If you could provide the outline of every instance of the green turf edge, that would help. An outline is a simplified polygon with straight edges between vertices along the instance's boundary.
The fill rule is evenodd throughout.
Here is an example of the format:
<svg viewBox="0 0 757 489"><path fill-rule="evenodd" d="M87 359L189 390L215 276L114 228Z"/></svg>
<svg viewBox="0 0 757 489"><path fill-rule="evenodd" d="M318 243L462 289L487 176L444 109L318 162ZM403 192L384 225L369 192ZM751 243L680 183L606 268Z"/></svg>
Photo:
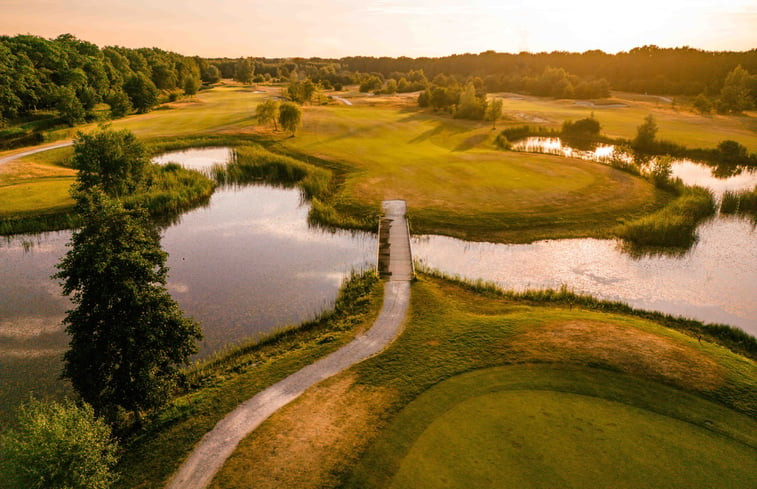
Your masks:
<svg viewBox="0 0 757 489"><path fill-rule="evenodd" d="M667 386L610 371L566 365L544 365L539 364L495 367L465 373L446 380L432 387L404 407L369 447L342 487L367 489L389 487L392 479L416 440L436 418L464 400L491 393L507 390L541 390L563 392L605 399L636 407L686 422L739 442L749 448L757 451L757 421L750 417L696 396Z"/></svg>

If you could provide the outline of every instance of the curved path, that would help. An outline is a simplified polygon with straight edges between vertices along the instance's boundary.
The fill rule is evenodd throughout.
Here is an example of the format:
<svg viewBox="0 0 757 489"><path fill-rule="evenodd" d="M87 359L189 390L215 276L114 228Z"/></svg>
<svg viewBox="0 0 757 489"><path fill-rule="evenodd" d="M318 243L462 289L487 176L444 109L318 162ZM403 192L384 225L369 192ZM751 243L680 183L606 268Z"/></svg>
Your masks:
<svg viewBox="0 0 757 489"><path fill-rule="evenodd" d="M205 435L169 482L167 489L203 489L208 486L214 476L226 460L234 451L239 442L277 410L295 399L311 386L348 368L382 351L399 333L408 307L410 295L410 281L413 275L407 224L405 218L406 202L394 200L382 203L389 229L389 240L391 249L390 266L393 272L391 279L385 283L384 302L378 318L369 330L338 350L293 374L259 393L238 406Z"/></svg>
<svg viewBox="0 0 757 489"><path fill-rule="evenodd" d="M73 145L73 141L70 140L34 149L21 152L8 156L0 158L0 164L4 164L19 158L42 152L50 150L55 149L61 148Z"/></svg>

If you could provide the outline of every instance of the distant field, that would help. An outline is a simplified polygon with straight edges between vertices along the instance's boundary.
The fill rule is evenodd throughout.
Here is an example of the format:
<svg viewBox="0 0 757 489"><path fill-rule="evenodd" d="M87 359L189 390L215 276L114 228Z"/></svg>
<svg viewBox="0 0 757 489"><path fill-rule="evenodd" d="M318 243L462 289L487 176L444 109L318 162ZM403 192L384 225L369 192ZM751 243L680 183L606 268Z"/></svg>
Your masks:
<svg viewBox="0 0 757 489"><path fill-rule="evenodd" d="M522 96L504 98L504 113L512 124L527 124L560 125L565 119L576 120L593 115L601 123L603 132L612 137L633 138L637 128L648 114L653 114L659 126L658 138L667 140L692 148L713 148L721 141L729 139L737 141L744 145L752 152L757 152L757 118L749 115L737 116L724 116L715 114L708 116L699 115L682 108L671 108L671 104L663 101L648 101L647 97L624 93L618 93L615 98L601 101L602 104L624 104L628 107L604 107L600 105L590 107L578 105L572 100L554 100L545 98ZM533 119L547 121L538 123Z"/></svg>
<svg viewBox="0 0 757 489"><path fill-rule="evenodd" d="M351 107L342 103L305 106L304 126L294 138L255 126L254 109L263 98L280 93L280 87L261 87L263 94L253 87L221 86L146 114L132 116L112 122L112 128L128 128L148 142L164 142L177 138L217 137L231 143L249 141L277 141L280 149L305 158L309 155L337 163L344 173L333 204L347 214L357 209L374 211L383 198L403 198L409 201L413 231L447 234L469 239L514 242L551 237L610 236L618 223L647 214L667 202L669 197L642 180L595 163L551 156L498 151L492 144L495 134L486 123L456 120L416 108L413 95L373 97L350 90L341 94L355 103ZM576 106L573 102L535 98L505 99L505 111L509 120L500 126L542 119L556 125L566 118L576 119L594 112L609 135L631 137L647 112L655 113L660 125L660 136L688 145L711 147L724 138L736 139L756 149L755 117L704 117L670 110L665 103L630 101L631 94L612 101L633 104L627 108L591 108ZM0 205L5 214L50 212L70 206L66 180L40 181L36 179L60 175L56 165L71 153L70 148L23 159L23 165L46 165L50 173L30 175L24 183L0 165ZM51 139L64 139L98 126L94 124L56 131L49 135ZM24 191L12 187L24 185Z"/></svg>

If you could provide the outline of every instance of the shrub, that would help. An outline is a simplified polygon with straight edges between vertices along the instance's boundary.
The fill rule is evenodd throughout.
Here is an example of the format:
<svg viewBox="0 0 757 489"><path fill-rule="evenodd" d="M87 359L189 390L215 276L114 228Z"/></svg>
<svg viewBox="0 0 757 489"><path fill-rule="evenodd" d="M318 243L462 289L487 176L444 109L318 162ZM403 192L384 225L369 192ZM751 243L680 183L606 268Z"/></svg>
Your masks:
<svg viewBox="0 0 757 489"><path fill-rule="evenodd" d="M78 406L71 401L47 403L31 401L19 408L18 427L7 432L0 439L0 485L6 489L108 489L116 479L112 469L116 462L116 444L111 439L109 427L100 419L95 417L93 409L88 405Z"/></svg>

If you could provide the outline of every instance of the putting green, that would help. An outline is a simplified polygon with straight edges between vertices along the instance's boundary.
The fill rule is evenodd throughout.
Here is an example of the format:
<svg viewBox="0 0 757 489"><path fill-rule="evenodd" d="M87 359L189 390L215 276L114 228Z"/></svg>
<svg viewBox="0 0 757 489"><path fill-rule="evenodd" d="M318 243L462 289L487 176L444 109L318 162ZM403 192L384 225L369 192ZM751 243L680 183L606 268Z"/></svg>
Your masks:
<svg viewBox="0 0 757 489"><path fill-rule="evenodd" d="M757 483L757 424L753 419L706 400L661 385L610 372L591 369L516 366L485 369L454 377L430 389L404 408L369 451L362 464L372 463L372 481L352 481L350 486L408 488L577 488L600 487L627 488L690 488L694 487L751 488Z"/></svg>

